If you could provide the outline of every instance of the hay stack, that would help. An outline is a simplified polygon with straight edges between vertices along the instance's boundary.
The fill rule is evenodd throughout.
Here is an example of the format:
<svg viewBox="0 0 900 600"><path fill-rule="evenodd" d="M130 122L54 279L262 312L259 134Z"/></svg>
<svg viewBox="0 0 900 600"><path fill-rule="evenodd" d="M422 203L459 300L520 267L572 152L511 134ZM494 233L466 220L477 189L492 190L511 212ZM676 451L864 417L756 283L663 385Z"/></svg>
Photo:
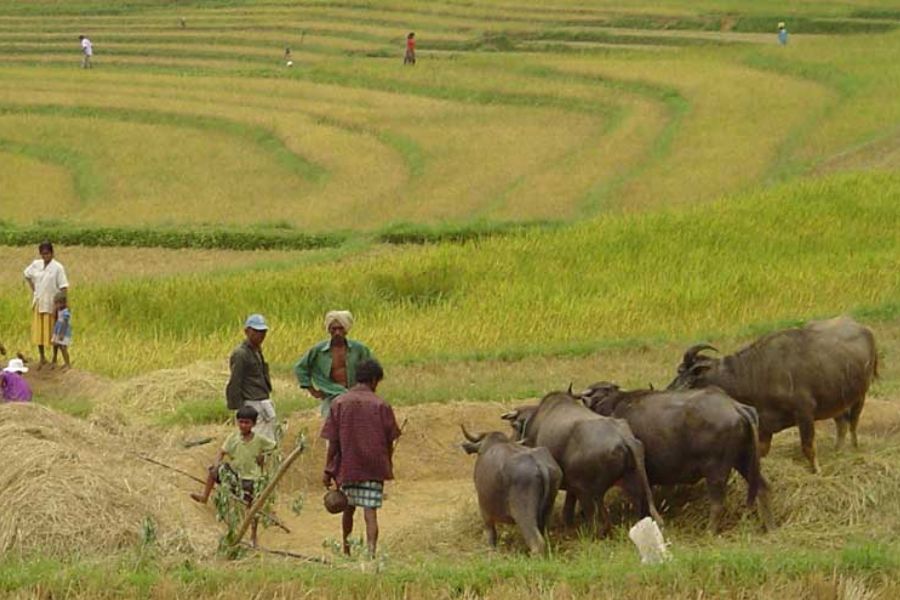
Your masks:
<svg viewBox="0 0 900 600"><path fill-rule="evenodd" d="M161 417L172 416L181 408L194 402L212 400L225 405L225 389L229 376L228 363L224 361L198 361L184 367L159 370L103 385L101 393L95 394L96 405L120 411L128 416L129 420L156 421ZM274 388L273 395L277 406L278 402L289 397L300 395L305 398L306 394L300 392L294 379L276 379L272 380Z"/></svg>
<svg viewBox="0 0 900 600"><path fill-rule="evenodd" d="M160 370L141 375L107 386L98 399L97 406L108 406L123 410L128 414L138 418L151 419L173 414L182 405L197 400L213 398L224 400L224 390L228 377L227 363L198 362L187 367Z"/></svg>
<svg viewBox="0 0 900 600"><path fill-rule="evenodd" d="M172 476L137 460L127 452L134 450L133 439L112 435L90 423L60 414L39 405L14 403L0 405L0 455L5 458L0 477L0 551L62 555L73 553L102 554L141 544L144 522L151 522L156 530L156 545L162 552L206 553L214 549L218 530L212 515L190 501L183 485L173 483Z"/></svg>

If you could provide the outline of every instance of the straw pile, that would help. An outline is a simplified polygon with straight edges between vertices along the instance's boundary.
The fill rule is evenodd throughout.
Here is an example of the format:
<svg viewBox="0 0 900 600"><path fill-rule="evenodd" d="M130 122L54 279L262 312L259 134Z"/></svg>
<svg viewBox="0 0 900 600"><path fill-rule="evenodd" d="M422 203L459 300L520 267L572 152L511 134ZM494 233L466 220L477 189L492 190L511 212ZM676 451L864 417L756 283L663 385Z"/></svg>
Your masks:
<svg viewBox="0 0 900 600"><path fill-rule="evenodd" d="M163 553L207 553L214 549L218 530L212 515L188 499L183 483L174 481L173 476L138 460L127 452L141 450L134 444L141 438L109 434L103 427L60 414L37 404L0 404L0 453L4 458L4 468L0 474L0 551L62 555L73 553L104 554L140 544L145 537L148 524L155 530L155 547Z"/></svg>
<svg viewBox="0 0 900 600"><path fill-rule="evenodd" d="M227 361L200 361L181 368L165 369L151 372L120 381L108 382L96 396L96 405L123 411L131 420L152 421L175 414L180 409L195 402L213 400L225 406L225 389L229 375ZM291 380L273 379L275 401L300 395L296 383Z"/></svg>
<svg viewBox="0 0 900 600"><path fill-rule="evenodd" d="M135 417L152 418L173 413L182 405L201 399L215 398L224 401L224 390L228 376L227 365L208 362L194 363L188 367L155 371L108 385L98 399L97 405L114 407L125 411Z"/></svg>

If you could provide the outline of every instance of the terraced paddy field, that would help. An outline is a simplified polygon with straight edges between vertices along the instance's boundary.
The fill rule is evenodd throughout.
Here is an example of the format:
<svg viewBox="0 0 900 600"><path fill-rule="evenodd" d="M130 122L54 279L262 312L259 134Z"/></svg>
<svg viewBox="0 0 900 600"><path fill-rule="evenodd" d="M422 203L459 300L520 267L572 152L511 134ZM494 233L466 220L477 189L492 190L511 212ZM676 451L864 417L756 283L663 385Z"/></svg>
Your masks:
<svg viewBox="0 0 900 600"><path fill-rule="evenodd" d="M1 406L12 469L0 493L14 509L0 520L0 589L11 597L522 597L719 597L892 598L900 570L895 495L900 349L900 13L892 2L630 2L327 2L0 1L0 340L30 356L27 291L19 277L41 239L51 237L70 275L75 328L74 372L31 372L39 413ZM625 533L633 515L616 499L617 529L608 541L556 527L551 558L527 559L514 533L491 555L482 548L467 459L455 447L457 422L489 428L500 410L553 389L610 378L631 387L667 383L684 347L703 339L729 351L774 328L849 312L876 332L881 352L881 377L871 392L861 452L833 453L822 430L823 477L804 474L794 433L783 433L763 467L776 484L780 529L766 537L740 503L741 483L732 482L730 526L720 538L702 534L703 488L664 491L675 562L657 569L641 568ZM410 421L410 435L398 451L399 479L384 510L384 557L375 563L339 560L329 549L339 527L320 510L316 483L322 448L314 443L277 497L276 509L302 536L265 531L269 546L327 560L327 565L250 554L236 564L214 556L220 526L208 511L182 501L192 482L133 460L124 448L200 473L213 450L181 443L228 432L221 391L243 316L260 310L274 326L265 346L276 380L275 399L291 430L317 434L312 400L296 389L289 368L303 350L322 336L320 317L331 308L351 308L358 320L352 335L369 343L386 365L384 393ZM94 69L80 70L79 33L95 43ZM402 66L403 45L408 31L418 34L418 63ZM94 484L75 486L51 466L59 463L71 477L94 471ZM78 514L95 515L99 535L78 527ZM787 47L778 46L774 27L783 20L791 33ZM31 495L33 482L47 482L39 503Z"/></svg>

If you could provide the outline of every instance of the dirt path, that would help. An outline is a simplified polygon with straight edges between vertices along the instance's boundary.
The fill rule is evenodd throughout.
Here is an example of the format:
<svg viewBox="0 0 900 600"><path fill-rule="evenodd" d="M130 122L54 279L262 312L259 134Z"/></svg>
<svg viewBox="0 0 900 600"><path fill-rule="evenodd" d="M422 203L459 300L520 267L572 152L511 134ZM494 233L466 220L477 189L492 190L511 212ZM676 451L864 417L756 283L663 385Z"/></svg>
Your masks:
<svg viewBox="0 0 900 600"><path fill-rule="evenodd" d="M389 553L438 547L451 541L455 547L461 541L442 539L441 534L459 536L458 520L462 518L475 526L471 542L473 549L481 546L471 473L474 460L457 446L462 439L458 424L463 422L474 431L498 430L505 431L509 428L498 417L509 407L495 403L453 403L397 408L398 421L408 420L395 457L395 481L387 483L385 505L379 512L380 546ZM276 512L293 532L288 534L272 526L261 533L261 544L268 548L287 550L312 556L333 557L332 545L340 540L341 532L340 516L327 513L322 506L323 487L320 480L325 457L325 445L317 436L322 421L312 410L290 416L286 447L292 447L298 433L305 432L309 446L279 486ZM171 460L183 469L200 474L215 453L215 443L176 451ZM172 439L209 436L220 440L229 431L223 426L207 426L182 431ZM291 505L299 495L303 495L303 508L298 516L293 513ZM353 537L365 535L362 516L358 514ZM185 480L186 493L192 484Z"/></svg>

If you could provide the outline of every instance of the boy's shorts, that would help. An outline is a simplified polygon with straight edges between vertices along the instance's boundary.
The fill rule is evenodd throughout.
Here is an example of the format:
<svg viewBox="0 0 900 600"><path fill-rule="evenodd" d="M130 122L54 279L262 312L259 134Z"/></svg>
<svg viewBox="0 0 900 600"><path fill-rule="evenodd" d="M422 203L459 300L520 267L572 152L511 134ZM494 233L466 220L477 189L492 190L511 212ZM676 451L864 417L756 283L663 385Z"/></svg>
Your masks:
<svg viewBox="0 0 900 600"><path fill-rule="evenodd" d="M220 465L217 470L214 466L210 466L210 472L214 480L217 484L221 484L225 481L231 481L240 480L241 490L234 489L230 490L236 495L240 494L239 491L243 491L243 498L246 503L252 503L254 496L255 481L250 479L239 479L238 474L230 464L226 463Z"/></svg>

